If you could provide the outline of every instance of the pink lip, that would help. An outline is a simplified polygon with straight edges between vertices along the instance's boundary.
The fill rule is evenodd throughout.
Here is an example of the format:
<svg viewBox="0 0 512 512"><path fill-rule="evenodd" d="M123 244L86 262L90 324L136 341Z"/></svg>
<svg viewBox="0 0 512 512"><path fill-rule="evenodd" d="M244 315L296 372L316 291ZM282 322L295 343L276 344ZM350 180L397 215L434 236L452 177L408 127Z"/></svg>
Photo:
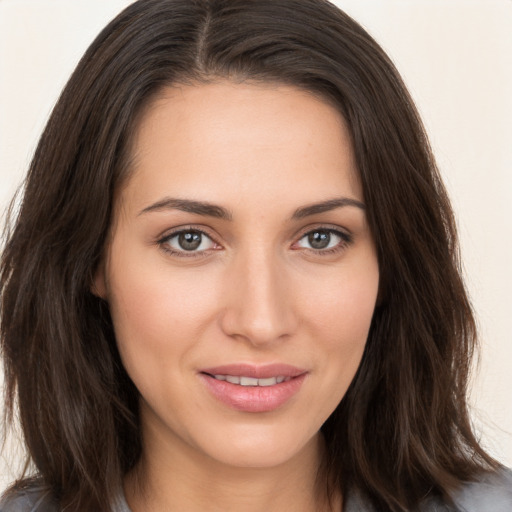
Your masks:
<svg viewBox="0 0 512 512"><path fill-rule="evenodd" d="M307 371L293 366L281 364L275 364L260 366L256 366L245 364L236 364L214 367L202 370L199 375L209 391L221 402L238 411L257 413L273 411L287 403L300 389L307 375ZM244 376L260 379L280 376L289 377L290 380L270 386L243 386L215 379L212 375L221 375Z"/></svg>
<svg viewBox="0 0 512 512"><path fill-rule="evenodd" d="M285 364L270 364L258 366L249 364L239 363L233 364L201 369L201 373L205 373L211 375L221 375L244 376L255 378L267 378L279 376L290 377L296 377L305 373L307 371L294 366Z"/></svg>

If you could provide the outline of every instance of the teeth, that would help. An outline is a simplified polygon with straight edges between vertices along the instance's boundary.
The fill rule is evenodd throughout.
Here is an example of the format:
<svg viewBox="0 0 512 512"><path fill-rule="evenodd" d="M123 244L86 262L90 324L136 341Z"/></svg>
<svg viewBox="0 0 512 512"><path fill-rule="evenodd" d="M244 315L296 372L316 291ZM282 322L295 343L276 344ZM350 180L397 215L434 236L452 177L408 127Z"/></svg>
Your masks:
<svg viewBox="0 0 512 512"><path fill-rule="evenodd" d="M270 386L274 385L278 383L278 378L274 377L270 377L272 378L259 379L258 384L260 386Z"/></svg>
<svg viewBox="0 0 512 512"><path fill-rule="evenodd" d="M242 376L241 378L240 376L240 385L245 386L257 386L258 384L258 380L257 378L253 378L247 377Z"/></svg>
<svg viewBox="0 0 512 512"><path fill-rule="evenodd" d="M244 386L260 386L262 387L271 386L287 381L291 380L291 377L287 377L281 376L266 378L259 379L251 377L242 376L220 375L214 375L215 380L226 381L230 383L239 385Z"/></svg>

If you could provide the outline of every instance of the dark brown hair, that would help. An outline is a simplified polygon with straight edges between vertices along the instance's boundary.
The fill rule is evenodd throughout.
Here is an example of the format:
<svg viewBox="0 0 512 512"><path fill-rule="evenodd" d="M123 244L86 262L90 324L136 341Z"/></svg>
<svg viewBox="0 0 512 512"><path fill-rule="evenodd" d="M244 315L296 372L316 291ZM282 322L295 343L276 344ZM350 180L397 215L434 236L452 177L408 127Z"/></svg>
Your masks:
<svg viewBox="0 0 512 512"><path fill-rule="evenodd" d="M337 107L348 123L364 192L367 214L378 252L382 287L362 362L345 397L322 428L328 446L325 465L331 489L360 489L380 511L407 511L431 493L448 499L460 483L497 466L481 449L472 432L466 404L466 385L476 338L474 321L461 276L453 215L418 114L393 64L366 31L344 13L325 0L140 0L127 8L101 32L79 63L53 111L31 163L19 212L9 231L1 263L1 341L5 367L7 412L11 420L17 405L26 446L40 478L68 510L110 510L125 474L139 459L141 448L138 424L138 393L121 366L107 304L90 293L91 280L102 254L110 226L114 194L128 174L130 139L138 115L163 86L175 83L200 83L223 79L286 83L315 93Z"/></svg>

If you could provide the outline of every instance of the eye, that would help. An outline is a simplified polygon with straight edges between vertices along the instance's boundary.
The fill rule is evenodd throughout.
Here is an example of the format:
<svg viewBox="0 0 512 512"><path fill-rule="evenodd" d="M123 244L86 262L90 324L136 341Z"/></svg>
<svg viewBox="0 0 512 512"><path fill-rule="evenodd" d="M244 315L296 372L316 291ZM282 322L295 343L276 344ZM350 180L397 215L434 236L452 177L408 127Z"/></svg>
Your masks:
<svg viewBox="0 0 512 512"><path fill-rule="evenodd" d="M329 250L336 250L337 248L341 248L351 242L351 237L344 233L331 229L316 229L307 233L298 240L297 246L301 248L310 249L316 251L321 251L332 252Z"/></svg>
<svg viewBox="0 0 512 512"><path fill-rule="evenodd" d="M188 229L177 232L175 232L159 241L159 244L166 250L172 253L180 253L184 255L187 253L198 253L216 248L217 244L207 235L203 231L192 229Z"/></svg>

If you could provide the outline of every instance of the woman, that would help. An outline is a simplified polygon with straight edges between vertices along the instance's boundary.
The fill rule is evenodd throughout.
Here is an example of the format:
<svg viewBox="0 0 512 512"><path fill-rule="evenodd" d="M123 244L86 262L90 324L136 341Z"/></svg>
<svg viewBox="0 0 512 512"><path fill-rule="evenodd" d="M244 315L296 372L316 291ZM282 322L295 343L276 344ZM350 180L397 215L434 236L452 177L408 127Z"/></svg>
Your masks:
<svg viewBox="0 0 512 512"><path fill-rule="evenodd" d="M371 37L345 14L323 0L142 0L131 5L103 30L79 64L57 104L39 144L28 175L24 197L2 260L2 344L5 360L8 410L12 418L15 399L35 475L11 488L1 510L264 510L510 510L512 479L477 443L468 418L465 391L475 337L474 323L460 274L453 216L418 115L393 65Z"/></svg>

